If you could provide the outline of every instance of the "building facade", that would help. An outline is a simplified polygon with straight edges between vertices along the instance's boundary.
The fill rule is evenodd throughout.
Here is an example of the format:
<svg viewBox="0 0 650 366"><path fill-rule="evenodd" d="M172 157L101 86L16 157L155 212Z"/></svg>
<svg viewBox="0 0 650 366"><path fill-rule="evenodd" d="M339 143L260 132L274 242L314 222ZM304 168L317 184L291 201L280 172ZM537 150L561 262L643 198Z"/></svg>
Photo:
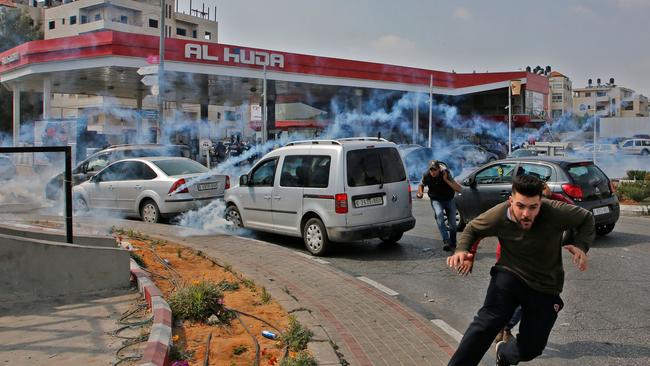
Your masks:
<svg viewBox="0 0 650 366"><path fill-rule="evenodd" d="M46 39L52 39L71 36L103 30L110 30L156 36L160 36L161 16L160 1L154 0L135 1L131 0L78 0L45 9L44 33ZM187 15L174 10L175 0L165 0L165 36L169 38L192 39L216 43L218 38L218 22L209 19L206 13L199 16Z"/></svg>
<svg viewBox="0 0 650 366"><path fill-rule="evenodd" d="M549 110L551 121L573 113L573 92L572 83L570 79L564 75L556 71L552 71L549 76L549 86L550 90L549 95Z"/></svg>
<svg viewBox="0 0 650 366"><path fill-rule="evenodd" d="M574 89L573 96L573 102L574 104L573 113L579 116L592 116L597 115L601 117L648 117L648 98L642 95L636 94L634 90L620 86L614 84L614 79L610 79L610 83L602 84L598 78L596 84L592 84L590 79L587 87Z"/></svg>

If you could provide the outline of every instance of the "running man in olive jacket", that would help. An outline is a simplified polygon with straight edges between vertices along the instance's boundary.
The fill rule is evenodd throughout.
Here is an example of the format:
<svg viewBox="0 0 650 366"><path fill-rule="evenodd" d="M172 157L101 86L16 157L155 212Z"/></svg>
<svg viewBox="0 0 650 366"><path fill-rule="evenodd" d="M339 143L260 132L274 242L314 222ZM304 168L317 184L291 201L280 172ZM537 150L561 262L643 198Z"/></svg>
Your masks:
<svg viewBox="0 0 650 366"><path fill-rule="evenodd" d="M573 262L581 272L587 269L587 252L594 238L594 220L591 212L576 206L557 201L542 199L544 182L527 174L514 177L511 198L485 212L470 222L460 238L455 254L447 259L448 265L458 270L470 254L471 247L478 239L496 235L501 245L501 256L490 272L491 278L484 304L468 328L456 352L450 360L449 365L469 366L478 364L497 334L512 316L517 306L521 306L523 313L517 338L510 341L497 343L497 366L516 364L522 361L529 361L540 355L545 347L552 328L563 305L560 295L564 281L564 272L562 262L561 244L563 231L576 228L575 243L563 247L573 255Z"/></svg>

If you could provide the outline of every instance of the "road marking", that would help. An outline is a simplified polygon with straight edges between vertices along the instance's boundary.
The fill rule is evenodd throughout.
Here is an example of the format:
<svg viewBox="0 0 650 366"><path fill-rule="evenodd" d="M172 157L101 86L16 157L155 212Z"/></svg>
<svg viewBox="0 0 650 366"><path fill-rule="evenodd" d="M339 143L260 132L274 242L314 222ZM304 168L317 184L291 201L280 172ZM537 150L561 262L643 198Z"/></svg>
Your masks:
<svg viewBox="0 0 650 366"><path fill-rule="evenodd" d="M391 296L395 296L399 295L399 293L375 281L363 276L360 276L356 278L374 287L387 294Z"/></svg>
<svg viewBox="0 0 650 366"><path fill-rule="evenodd" d="M295 253L301 256L317 262L323 264L330 264L330 262L320 259L308 254L300 252L297 252Z"/></svg>
<svg viewBox="0 0 650 366"><path fill-rule="evenodd" d="M449 335L455 340L460 343L460 342L462 338L462 334L448 324L444 321L440 319L432 319L431 322L447 333Z"/></svg>

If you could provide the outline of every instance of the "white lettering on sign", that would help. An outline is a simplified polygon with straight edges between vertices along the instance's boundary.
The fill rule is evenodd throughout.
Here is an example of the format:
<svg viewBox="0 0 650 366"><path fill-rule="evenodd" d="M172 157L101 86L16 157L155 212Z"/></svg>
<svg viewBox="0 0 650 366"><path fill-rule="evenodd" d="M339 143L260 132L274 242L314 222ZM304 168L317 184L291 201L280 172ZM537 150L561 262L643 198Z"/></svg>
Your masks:
<svg viewBox="0 0 650 366"><path fill-rule="evenodd" d="M17 52L14 53L2 58L2 62L1 60L2 65L5 65L16 61L20 59L20 54Z"/></svg>
<svg viewBox="0 0 650 366"><path fill-rule="evenodd" d="M232 50L228 47L224 47L223 59L225 62L252 65L265 66L274 66L284 68L284 55L280 54L257 51L238 48ZM209 54L209 45L201 45L189 43L185 45L185 58L191 58L201 60L218 61L220 57Z"/></svg>

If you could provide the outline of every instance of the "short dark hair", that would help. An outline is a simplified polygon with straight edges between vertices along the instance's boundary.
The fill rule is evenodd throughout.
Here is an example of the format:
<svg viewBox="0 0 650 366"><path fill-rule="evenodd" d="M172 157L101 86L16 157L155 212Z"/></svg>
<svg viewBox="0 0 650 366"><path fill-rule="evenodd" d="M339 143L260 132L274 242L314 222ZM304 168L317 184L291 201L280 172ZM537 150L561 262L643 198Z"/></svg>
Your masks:
<svg viewBox="0 0 650 366"><path fill-rule="evenodd" d="M516 176L513 180L512 189L513 194L516 192L528 197L542 196L544 188L544 182L538 178L531 175L525 174L521 174Z"/></svg>

